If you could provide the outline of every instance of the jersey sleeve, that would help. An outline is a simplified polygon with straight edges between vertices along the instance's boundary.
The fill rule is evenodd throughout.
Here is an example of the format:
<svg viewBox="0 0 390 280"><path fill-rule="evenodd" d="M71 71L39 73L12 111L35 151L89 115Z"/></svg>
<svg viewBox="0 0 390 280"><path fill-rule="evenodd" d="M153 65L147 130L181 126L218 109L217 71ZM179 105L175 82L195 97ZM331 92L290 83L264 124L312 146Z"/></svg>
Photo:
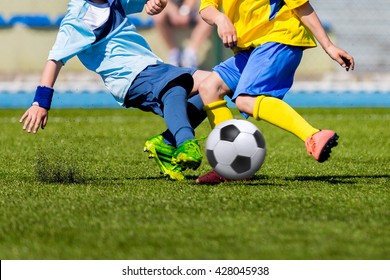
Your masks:
<svg viewBox="0 0 390 280"><path fill-rule="evenodd" d="M291 10L301 6L307 2L309 2L309 0L284 0L285 3L287 7Z"/></svg>
<svg viewBox="0 0 390 280"><path fill-rule="evenodd" d="M93 30L80 19L73 18L71 17L65 17L61 24L56 40L49 54L48 60L60 61L64 64L70 59L84 50L90 46L94 42L96 38Z"/></svg>
<svg viewBox="0 0 390 280"><path fill-rule="evenodd" d="M147 1L148 0L120 0L126 15L134 13L139 13L143 11L144 6Z"/></svg>
<svg viewBox="0 0 390 280"><path fill-rule="evenodd" d="M221 0L202 0L200 6L199 11L200 11L210 6L212 6L216 8L217 9L219 9Z"/></svg>

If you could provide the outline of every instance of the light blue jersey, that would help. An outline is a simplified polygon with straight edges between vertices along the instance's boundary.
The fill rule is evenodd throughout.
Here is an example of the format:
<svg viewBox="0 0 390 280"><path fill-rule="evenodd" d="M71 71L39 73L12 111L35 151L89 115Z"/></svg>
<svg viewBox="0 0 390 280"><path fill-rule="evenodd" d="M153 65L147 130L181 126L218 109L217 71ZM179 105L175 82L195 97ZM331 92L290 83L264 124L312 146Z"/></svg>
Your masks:
<svg viewBox="0 0 390 280"><path fill-rule="evenodd" d="M80 60L86 68L99 74L102 78L107 88L111 93L119 104L124 106L124 100L130 86L137 75L148 66L154 64L162 62L160 58L153 54L147 42L141 35L137 33L136 28L126 16L132 13L142 12L146 0L110 0L105 4L96 4L87 0L71 0L68 6L67 12L61 24L57 38L48 58L50 60L60 61L64 64L71 58L77 55Z"/></svg>

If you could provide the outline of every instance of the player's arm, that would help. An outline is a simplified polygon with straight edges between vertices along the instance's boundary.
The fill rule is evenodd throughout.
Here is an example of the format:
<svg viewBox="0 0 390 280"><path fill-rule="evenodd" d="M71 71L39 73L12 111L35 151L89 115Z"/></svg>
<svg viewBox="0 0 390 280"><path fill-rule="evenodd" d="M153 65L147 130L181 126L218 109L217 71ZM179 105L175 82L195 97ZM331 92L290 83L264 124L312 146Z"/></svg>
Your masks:
<svg viewBox="0 0 390 280"><path fill-rule="evenodd" d="M159 13L164 9L167 4L167 0L122 0L120 1L126 15L128 15L136 13L141 13L144 9L145 8L146 13L150 15L154 15Z"/></svg>
<svg viewBox="0 0 390 280"><path fill-rule="evenodd" d="M63 64L59 62L52 60L48 60L45 65L44 69L41 76L40 85L37 87L36 92L32 106L24 113L20 120L21 123L24 122L23 126L23 130L25 130L29 133L32 131L34 134L38 132L40 126L43 130L46 125L48 118L48 112L50 108L52 99L54 92L53 87Z"/></svg>
<svg viewBox="0 0 390 280"><path fill-rule="evenodd" d="M237 43L237 37L236 30L234 26L228 17L223 13L218 10L216 6L211 5L203 8L201 5L200 12L201 17L204 21L211 25L216 25L218 34L222 41L225 47L232 48L236 47Z"/></svg>
<svg viewBox="0 0 390 280"><path fill-rule="evenodd" d="M296 14L301 20L306 27L309 28L318 42L329 56L340 64L344 68L348 71L354 69L354 61L353 57L343 50L335 46L331 41L321 23L316 13L310 3L306 1L306 3L295 9L294 10Z"/></svg>

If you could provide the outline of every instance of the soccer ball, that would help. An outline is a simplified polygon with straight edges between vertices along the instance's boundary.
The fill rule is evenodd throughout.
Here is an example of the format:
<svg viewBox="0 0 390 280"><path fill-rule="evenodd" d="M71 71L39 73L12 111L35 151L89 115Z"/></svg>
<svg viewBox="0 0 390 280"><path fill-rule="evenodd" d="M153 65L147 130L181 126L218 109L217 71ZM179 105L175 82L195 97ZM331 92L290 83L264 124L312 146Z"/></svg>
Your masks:
<svg viewBox="0 0 390 280"><path fill-rule="evenodd" d="M249 121L244 120L232 119L224 122L216 126L209 135L206 144L206 154L209 163L218 174L228 179L233 179L238 180L251 178L260 168L264 161L266 153L266 144L263 136L257 127Z"/></svg>

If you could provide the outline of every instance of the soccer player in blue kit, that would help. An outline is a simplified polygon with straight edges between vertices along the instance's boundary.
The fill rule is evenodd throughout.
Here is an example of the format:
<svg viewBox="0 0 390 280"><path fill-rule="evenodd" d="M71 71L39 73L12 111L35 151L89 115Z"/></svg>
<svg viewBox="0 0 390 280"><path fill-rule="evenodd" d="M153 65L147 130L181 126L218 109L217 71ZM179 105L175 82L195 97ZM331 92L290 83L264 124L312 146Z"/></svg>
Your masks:
<svg viewBox="0 0 390 280"><path fill-rule="evenodd" d="M209 72L186 68L179 68L165 63L153 53L144 38L139 34L127 15L145 10L150 15L159 14L164 8L168 0L70 0L66 14L60 26L56 40L50 52L41 76L32 105L23 115L20 120L23 125L23 129L29 132L37 133L38 129L46 126L54 92L53 88L61 68L72 57L77 56L86 68L99 74L102 78L106 87L120 105L127 108L133 107L152 112L164 118L168 130L161 134L151 138L145 144L145 151L149 152L149 157L155 158L162 173L175 180L180 180L184 179L182 171L188 168L197 169L201 163L203 157L198 143L194 135L194 128L203 121L205 115L202 110L203 104L200 98L196 93L199 83ZM165 158L159 153L167 150L169 157Z"/></svg>

